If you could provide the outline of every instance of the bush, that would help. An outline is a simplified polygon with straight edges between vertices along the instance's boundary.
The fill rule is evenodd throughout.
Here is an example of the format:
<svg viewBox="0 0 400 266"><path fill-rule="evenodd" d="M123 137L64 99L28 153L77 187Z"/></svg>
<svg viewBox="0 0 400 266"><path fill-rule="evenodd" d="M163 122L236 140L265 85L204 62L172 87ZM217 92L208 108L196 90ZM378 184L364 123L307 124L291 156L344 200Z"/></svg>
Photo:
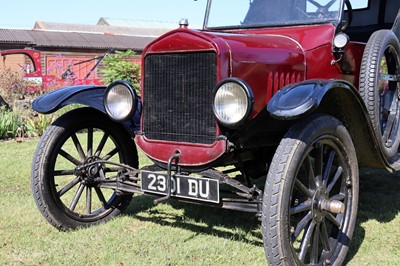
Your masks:
<svg viewBox="0 0 400 266"><path fill-rule="evenodd" d="M73 104L65 107L51 114L39 114L35 112L31 109L22 109L14 108L14 110L3 108L5 107L0 107L0 140L5 139L21 137L33 137L42 136L44 132L48 127L52 123L60 116L65 113L74 109L82 107L82 105L77 104Z"/></svg>
<svg viewBox="0 0 400 266"><path fill-rule="evenodd" d="M27 121L18 112L14 112L4 108L0 108L0 139L14 138L19 137L29 137L36 136L36 133L27 125Z"/></svg>
<svg viewBox="0 0 400 266"><path fill-rule="evenodd" d="M117 80L124 80L130 82L138 92L140 81L140 66L128 60L135 54L132 50L128 50L124 52L120 51L116 51L115 54L105 57L103 61L104 63L104 67L102 71L103 76L103 81L105 84L109 84Z"/></svg>
<svg viewBox="0 0 400 266"><path fill-rule="evenodd" d="M28 85L26 81L24 81L20 74L17 72L11 71L11 69L7 68L4 70L0 71L0 94L6 103L11 104L12 104L15 99L19 99L23 98L26 93L28 89Z"/></svg>
<svg viewBox="0 0 400 266"><path fill-rule="evenodd" d="M37 136L42 136L45 130L49 127L51 123L55 121L56 117L53 115L48 115L38 114L37 117L33 117L28 119L27 122L27 126L28 132L32 132L32 135Z"/></svg>
<svg viewBox="0 0 400 266"><path fill-rule="evenodd" d="M48 67L47 71L48 75L43 76L42 84L33 84L24 80L22 73L6 68L0 71L0 139L16 138L40 136L44 133L45 129L60 115L72 109L79 107L79 105L71 105L51 115L45 115L39 114L30 108L31 102L36 96L67 86L79 85L83 82L77 79L70 67L66 70L61 68L63 67L58 61ZM135 54L133 51L129 50L124 52L118 51L114 54L104 58L103 62L105 67L102 72L104 76L103 82L110 83L116 80L125 80L129 82L138 90L140 79L140 66L132 62L132 58ZM71 60L70 64L72 67L73 63ZM56 75L62 73L64 75Z"/></svg>
<svg viewBox="0 0 400 266"><path fill-rule="evenodd" d="M43 115L38 113L31 109L31 103L34 98L45 91L51 91L61 87L75 85L77 84L76 79L67 76L62 80L58 79L54 76L46 76L41 87L34 87L23 79L20 73L11 71L11 69L7 68L4 70L0 71L0 139L17 138L41 136L49 125L60 115L79 106L80 105L71 105L51 115Z"/></svg>

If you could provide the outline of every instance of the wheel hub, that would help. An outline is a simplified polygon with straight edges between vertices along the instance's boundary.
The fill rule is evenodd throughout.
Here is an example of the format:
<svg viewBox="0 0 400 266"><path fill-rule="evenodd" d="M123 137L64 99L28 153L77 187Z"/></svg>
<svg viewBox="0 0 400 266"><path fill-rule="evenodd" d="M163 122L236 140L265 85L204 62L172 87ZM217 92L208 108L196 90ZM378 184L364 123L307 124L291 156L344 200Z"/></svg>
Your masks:
<svg viewBox="0 0 400 266"><path fill-rule="evenodd" d="M96 179L99 175L100 171L102 167L101 163L95 163L95 162L100 160L101 158L94 156L93 156L86 159L83 164L78 166L75 170L76 170L76 175L80 176L83 182L87 185L92 185L94 184Z"/></svg>
<svg viewBox="0 0 400 266"><path fill-rule="evenodd" d="M314 194L312 201L313 202L312 207L312 212L313 218L317 223L321 222L323 217L324 217L322 208L321 207L321 202L324 201L328 200L328 194L325 188L323 187L319 187Z"/></svg>
<svg viewBox="0 0 400 266"><path fill-rule="evenodd" d="M327 190L324 186L318 188L314 194L312 201L313 202L312 206L312 210L313 219L318 223L322 221L327 212L333 214L340 214L344 213L345 209L345 205L343 202L336 200L330 200L329 198L329 194Z"/></svg>

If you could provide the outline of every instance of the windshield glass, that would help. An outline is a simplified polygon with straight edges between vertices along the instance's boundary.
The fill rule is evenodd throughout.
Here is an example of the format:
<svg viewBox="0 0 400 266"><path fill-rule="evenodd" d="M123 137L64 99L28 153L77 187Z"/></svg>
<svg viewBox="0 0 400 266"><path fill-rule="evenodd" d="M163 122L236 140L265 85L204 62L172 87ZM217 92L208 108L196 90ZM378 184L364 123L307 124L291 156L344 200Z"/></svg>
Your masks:
<svg viewBox="0 0 400 266"><path fill-rule="evenodd" d="M205 24L205 28L234 28L260 26L294 25L329 22L338 20L340 13L341 0L234 0L209 0L208 9Z"/></svg>

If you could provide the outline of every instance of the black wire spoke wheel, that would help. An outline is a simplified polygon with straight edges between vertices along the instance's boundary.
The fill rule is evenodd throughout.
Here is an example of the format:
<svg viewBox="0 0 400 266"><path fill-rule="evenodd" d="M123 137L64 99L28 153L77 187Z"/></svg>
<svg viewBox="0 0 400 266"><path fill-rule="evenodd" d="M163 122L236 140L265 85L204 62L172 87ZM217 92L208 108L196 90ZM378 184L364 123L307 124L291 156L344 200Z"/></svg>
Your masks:
<svg viewBox="0 0 400 266"><path fill-rule="evenodd" d="M392 29L391 29L398 38L400 42L400 8L397 14L396 18L393 24Z"/></svg>
<svg viewBox="0 0 400 266"><path fill-rule="evenodd" d="M88 108L84 108L69 112L53 123L42 137L35 155L32 172L32 184L35 200L44 217L53 225L60 229L71 229L88 226L106 221L122 212L129 204L133 194L126 194L110 189L101 188L101 183L114 179L121 168L111 163L123 163L137 168L137 152L133 141L122 127L108 119L105 115Z"/></svg>
<svg viewBox="0 0 400 266"><path fill-rule="evenodd" d="M380 97L379 105L380 111L380 122L382 138L386 147L390 148L395 143L399 133L400 113L400 104L399 100L400 92L400 82L399 78L400 72L400 56L394 46L388 45L384 52L384 56L381 58L378 84L378 88Z"/></svg>
<svg viewBox="0 0 400 266"><path fill-rule="evenodd" d="M75 132L68 136L64 143L58 151L54 162L54 178L52 181L56 190L52 192L58 197L66 212L77 220L88 221L106 216L113 209L109 207L114 205L118 197L114 191L109 191L101 189L98 185L109 177L109 174L115 174L119 169L111 169L104 163L95 163L98 161L114 161L114 155L119 163L120 162L119 149L107 130L90 127Z"/></svg>
<svg viewBox="0 0 400 266"><path fill-rule="evenodd" d="M272 265L339 265L344 261L354 229L358 202L358 169L355 151L350 136L344 126L337 119L324 115L316 115L306 122L300 122L292 127L279 146L272 161L265 187L263 205L263 218L262 223L265 249L268 261Z"/></svg>
<svg viewBox="0 0 400 266"><path fill-rule="evenodd" d="M365 49L363 57L360 78L360 93L366 105L377 137L382 150L387 158L392 157L397 154L400 143L400 59L400 46L397 38L391 30L381 30L374 33L369 40Z"/></svg>

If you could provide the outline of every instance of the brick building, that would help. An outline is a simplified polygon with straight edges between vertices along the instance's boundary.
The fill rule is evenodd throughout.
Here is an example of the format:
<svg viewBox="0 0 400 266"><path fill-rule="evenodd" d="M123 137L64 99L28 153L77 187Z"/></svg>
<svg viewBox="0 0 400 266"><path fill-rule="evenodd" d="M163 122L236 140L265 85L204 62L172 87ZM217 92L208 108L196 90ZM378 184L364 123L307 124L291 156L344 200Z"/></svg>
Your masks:
<svg viewBox="0 0 400 266"><path fill-rule="evenodd" d="M86 61L87 63L80 64L77 72L79 78L83 78L90 70L94 66L95 61L91 59L101 56L104 52L110 49L121 50L133 50L137 54L131 59L136 63L140 63L141 54L145 46L157 37L177 26L171 23L159 22L152 22L117 19L100 18L97 25L54 23L37 21L32 30L12 29L0 29L0 50L32 48L41 52L41 59L43 75L50 74L60 74L55 72L54 64L57 64L58 68L65 69L68 65ZM5 67L10 67L14 70L20 70L22 66L27 64L27 58L21 55L7 55L7 57L0 60L0 69ZM90 75L97 79L100 75L102 64Z"/></svg>

